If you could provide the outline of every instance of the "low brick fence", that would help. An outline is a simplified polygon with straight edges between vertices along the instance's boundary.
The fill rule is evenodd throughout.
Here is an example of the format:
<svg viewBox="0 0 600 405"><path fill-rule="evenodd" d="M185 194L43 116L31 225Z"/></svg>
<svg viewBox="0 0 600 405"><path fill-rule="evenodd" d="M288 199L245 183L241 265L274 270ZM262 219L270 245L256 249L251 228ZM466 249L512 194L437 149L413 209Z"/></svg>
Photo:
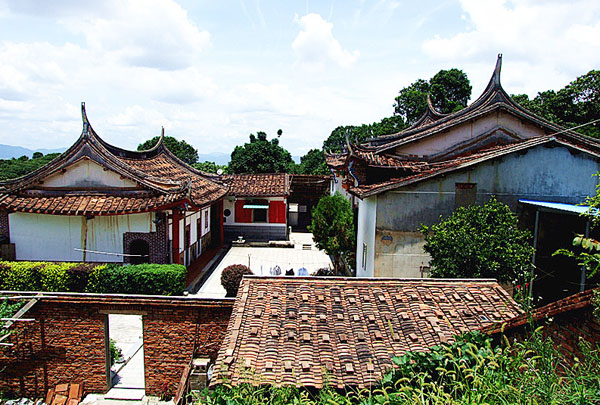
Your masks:
<svg viewBox="0 0 600 405"><path fill-rule="evenodd" d="M105 393L108 389L106 361L105 324L108 314L135 314L142 315L143 324L145 383L147 395L174 395L185 366L191 360L195 347L197 356L215 359L227 327L233 304L233 299L203 299L187 297L138 296L56 293L44 293L42 297L23 317L35 320L28 322L17 322L11 327L12 333L4 342L14 346L0 346L0 391L28 397L42 397L48 389L60 383L75 382L84 382L85 393ZM34 297L35 293L18 294ZM15 293L0 292L7 295Z"/></svg>
<svg viewBox="0 0 600 405"><path fill-rule="evenodd" d="M592 301L594 290L587 291L573 295L534 310L531 315L525 314L515 318L503 324L496 324L482 329L482 331L489 334L500 342L502 334L511 339L523 340L531 334L531 321L533 321L533 327L543 326L542 332L543 336L551 338L556 348L564 357L568 363L573 363L575 356L582 360L583 356L580 347L580 340L584 340L590 343L594 347L600 343L600 320L593 314L594 306Z"/></svg>

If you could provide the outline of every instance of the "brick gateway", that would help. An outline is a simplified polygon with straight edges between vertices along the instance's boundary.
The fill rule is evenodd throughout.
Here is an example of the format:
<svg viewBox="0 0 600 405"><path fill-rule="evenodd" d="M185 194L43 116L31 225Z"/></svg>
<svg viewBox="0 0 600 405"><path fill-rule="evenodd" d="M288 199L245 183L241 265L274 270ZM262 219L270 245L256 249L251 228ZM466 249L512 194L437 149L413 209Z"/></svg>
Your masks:
<svg viewBox="0 0 600 405"><path fill-rule="evenodd" d="M108 336L107 325L108 314L142 314L143 326L146 395L174 395L185 366L191 360L195 346L197 356L215 358L225 333L232 310L233 299L205 299L186 297L140 296L58 293L42 293L40 299L23 317L35 320L30 322L17 322L11 327L12 333L6 341L14 346L0 346L0 391L13 393L21 396L40 397L50 388L60 383L84 381L86 393L103 393L110 389L107 374L106 354ZM37 293L19 293L33 298ZM0 293L14 295L6 291Z"/></svg>

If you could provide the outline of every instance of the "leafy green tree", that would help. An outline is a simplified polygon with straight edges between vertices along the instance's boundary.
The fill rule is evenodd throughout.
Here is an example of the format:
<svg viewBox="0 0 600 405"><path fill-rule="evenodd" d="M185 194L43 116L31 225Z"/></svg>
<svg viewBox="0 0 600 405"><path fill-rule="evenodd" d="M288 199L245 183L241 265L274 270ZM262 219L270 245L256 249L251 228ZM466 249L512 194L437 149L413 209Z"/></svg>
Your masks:
<svg viewBox="0 0 600 405"><path fill-rule="evenodd" d="M428 81L421 79L417 80L408 86L400 90L398 95L395 100L394 109L394 114L403 117L410 126L414 123L425 113L427 105L427 94L430 94L433 105L440 113L450 113L465 108L471 95L472 87L466 74L461 70L453 68L449 70L441 70Z"/></svg>
<svg viewBox="0 0 600 405"><path fill-rule="evenodd" d="M443 113L449 113L454 112L466 107L471 95L472 87L466 73L456 68L448 70L441 70L435 75L431 79L429 83L429 90L434 107L439 111Z"/></svg>
<svg viewBox="0 0 600 405"><path fill-rule="evenodd" d="M325 175L330 173L325 160L325 156L323 151L315 148L308 151L305 155L300 158L301 162L296 168L295 172L299 174L320 175Z"/></svg>
<svg viewBox="0 0 600 405"><path fill-rule="evenodd" d="M171 152L181 160L190 165L198 162L198 151L184 140L178 141L175 137L165 136L164 139L164 143ZM156 145L160 137L157 136L138 145L137 150L140 151L147 150Z"/></svg>
<svg viewBox="0 0 600 405"><path fill-rule="evenodd" d="M526 279L531 270L534 248L530 245L531 235L528 231L519 229L517 217L508 206L498 201L493 197L485 204L459 208L447 218L431 226L422 225L420 230L426 236L424 250L431 255L431 276L446 278L495 278L502 282Z"/></svg>
<svg viewBox="0 0 600 405"><path fill-rule="evenodd" d="M216 174L219 169L220 169L224 172L222 173L228 174L229 170L228 165L219 165L214 162L208 161L204 161L206 162L199 162L192 165L195 169L208 173L212 173Z"/></svg>
<svg viewBox="0 0 600 405"><path fill-rule="evenodd" d="M395 99L394 110L394 114L403 117L406 122L410 125L417 121L426 111L427 101L427 94L429 91L429 83L422 79L418 79L408 86L401 89L398 95Z"/></svg>
<svg viewBox="0 0 600 405"><path fill-rule="evenodd" d="M15 158L9 159L0 159L0 180L5 180L19 177L31 172L48 163L61 154L58 153L53 153L40 156L35 154L31 160L26 156L22 156L16 159Z"/></svg>
<svg viewBox="0 0 600 405"><path fill-rule="evenodd" d="M245 173L280 173L293 171L295 166L290 153L279 145L279 139L282 130L278 130L278 137L269 141L265 132L259 131L256 135L252 134L249 137L250 142L246 143L242 146L237 145L231 155L231 160L229 164L229 168L231 172L236 174Z"/></svg>
<svg viewBox="0 0 600 405"><path fill-rule="evenodd" d="M380 122L375 122L371 124L364 124L360 126L340 126L334 129L328 138L323 142L323 148L330 151L339 152L346 146L346 134L352 143L361 143L370 138L397 133L407 127L403 117L396 115L395 116L383 118Z"/></svg>
<svg viewBox="0 0 600 405"><path fill-rule="evenodd" d="M600 119L600 70L592 70L586 74L579 77L568 85L558 91L550 90L540 92L531 100L526 94L512 95L513 99L525 108L538 115L550 121L565 127L576 127L584 124L593 123L574 130L586 135L600 138L600 122L593 122Z"/></svg>
<svg viewBox="0 0 600 405"><path fill-rule="evenodd" d="M313 233L313 238L316 243L317 247L333 257L334 267L338 274L351 276L352 273L347 264L355 249L354 220L353 212L350 202L339 193L332 195L326 195L322 197L312 211L312 222L308 229Z"/></svg>

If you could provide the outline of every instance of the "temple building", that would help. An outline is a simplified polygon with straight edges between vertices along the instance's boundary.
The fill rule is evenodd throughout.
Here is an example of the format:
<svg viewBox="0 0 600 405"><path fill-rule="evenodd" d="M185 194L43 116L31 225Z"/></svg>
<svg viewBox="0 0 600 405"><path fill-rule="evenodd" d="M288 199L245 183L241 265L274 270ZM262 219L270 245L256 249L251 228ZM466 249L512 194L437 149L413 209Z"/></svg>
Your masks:
<svg viewBox="0 0 600 405"><path fill-rule="evenodd" d="M394 277L422 277L428 275L429 257L423 249L424 237L418 230L421 224L430 225L449 215L456 207L485 202L493 195L519 214L524 225L528 226L537 237L553 231L544 227L535 204L524 202L575 204L582 203L587 195L594 195L598 178L592 176L600 169L600 142L550 122L521 107L504 90L500 81L502 58L499 54L493 74L482 95L467 107L450 115L437 112L429 100L426 113L412 126L398 133L371 139L363 144L347 143L346 153L327 156L328 165L334 174L331 191L340 190L352 200L357 210L357 245L356 252L357 276ZM578 292L579 270L569 278ZM565 280L558 276L554 278L557 288L565 288ZM585 233L585 223L578 233ZM573 229L564 233L571 237ZM560 233L567 228L554 230Z"/></svg>
<svg viewBox="0 0 600 405"><path fill-rule="evenodd" d="M129 151L108 144L97 135L88 121L84 103L82 103L83 132L74 145L47 165L25 176L0 183L0 241L4 258L22 260L137 263L141 262L190 264L210 246L223 244L223 198L227 192L226 186L187 165L170 152L163 142L164 131L155 147L144 151Z"/></svg>

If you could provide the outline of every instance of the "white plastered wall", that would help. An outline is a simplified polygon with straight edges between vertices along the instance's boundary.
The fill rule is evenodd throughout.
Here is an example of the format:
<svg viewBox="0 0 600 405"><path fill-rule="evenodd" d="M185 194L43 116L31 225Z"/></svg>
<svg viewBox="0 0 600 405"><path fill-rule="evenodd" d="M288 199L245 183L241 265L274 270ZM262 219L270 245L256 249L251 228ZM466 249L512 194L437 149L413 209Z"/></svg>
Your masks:
<svg viewBox="0 0 600 405"><path fill-rule="evenodd" d="M106 169L94 162L89 160L82 160L67 167L65 172L58 172L44 179L43 186L48 187L135 187L136 183L128 179L122 177L118 174L110 170Z"/></svg>
<svg viewBox="0 0 600 405"><path fill-rule="evenodd" d="M153 217L151 213L112 216L99 216L89 219L82 216L68 216L22 213L11 213L9 217L11 242L15 244L16 260L80 261L101 262L122 262L124 258L120 255L99 254L88 251L123 254L123 233L128 232L156 232L155 226L152 221ZM86 249L87 252L77 251L76 249Z"/></svg>
<svg viewBox="0 0 600 405"><path fill-rule="evenodd" d="M374 277L375 231L376 217L377 211L377 196L373 196L362 200L358 200L357 236L356 267L356 277ZM366 260L363 256L365 244L366 246Z"/></svg>

